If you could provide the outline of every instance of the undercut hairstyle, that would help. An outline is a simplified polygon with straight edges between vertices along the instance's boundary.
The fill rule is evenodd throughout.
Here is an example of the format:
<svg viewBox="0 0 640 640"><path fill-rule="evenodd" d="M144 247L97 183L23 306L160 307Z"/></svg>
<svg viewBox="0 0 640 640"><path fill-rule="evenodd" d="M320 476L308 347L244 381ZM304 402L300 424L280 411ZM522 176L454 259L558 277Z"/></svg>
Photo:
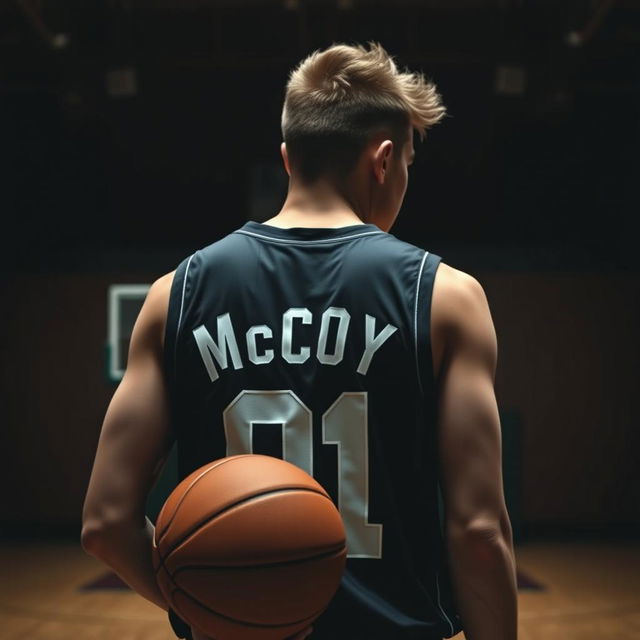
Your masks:
<svg viewBox="0 0 640 640"><path fill-rule="evenodd" d="M290 167L304 183L312 183L322 176L337 179L345 178L356 165L360 155L373 136L382 133L394 142L394 154L399 154L405 142L409 123L423 141L427 129L439 122L447 113L435 85L420 72L399 71L393 59L379 43L369 41L368 48L361 45L335 44L324 50L316 50L297 65L289 74L281 120L281 132L287 148Z"/></svg>

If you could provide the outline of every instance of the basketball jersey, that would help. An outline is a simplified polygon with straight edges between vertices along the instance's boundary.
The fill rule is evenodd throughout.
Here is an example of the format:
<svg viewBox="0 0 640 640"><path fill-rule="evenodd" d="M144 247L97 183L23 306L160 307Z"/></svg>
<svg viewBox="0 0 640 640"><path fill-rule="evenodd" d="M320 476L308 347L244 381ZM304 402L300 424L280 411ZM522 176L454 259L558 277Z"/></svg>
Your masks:
<svg viewBox="0 0 640 640"><path fill-rule="evenodd" d="M313 625L312 639L423 640L454 636L462 629L453 593L443 530L438 475L435 386L430 341L430 309L434 278L441 258L366 223L336 228L280 228L251 221L235 231L186 258L178 265L171 288L165 340L165 361L178 454L179 480L216 458L247 453L271 455L285 459L308 472L326 489L342 515L347 539L346 568L336 595Z"/></svg>

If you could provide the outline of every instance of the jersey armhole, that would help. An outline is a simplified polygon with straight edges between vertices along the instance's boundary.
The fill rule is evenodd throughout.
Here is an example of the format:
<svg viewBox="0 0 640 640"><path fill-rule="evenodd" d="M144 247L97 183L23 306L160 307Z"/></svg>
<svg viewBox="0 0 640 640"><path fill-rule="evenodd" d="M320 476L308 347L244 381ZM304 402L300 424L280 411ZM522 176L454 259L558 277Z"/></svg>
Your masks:
<svg viewBox="0 0 640 640"><path fill-rule="evenodd" d="M185 300L187 296L187 278L189 266L194 254L193 254L181 262L175 271L170 293L165 332L164 349L164 356L165 372L169 385L170 390L175 388L177 366L176 355L176 348L185 305Z"/></svg>
<svg viewBox="0 0 640 640"><path fill-rule="evenodd" d="M425 401L429 401L430 397L434 390L435 384L433 369L433 361L431 341L431 307L433 287L436 272L442 257L427 251L422 262L416 287L415 312L415 345L416 365L419 387Z"/></svg>

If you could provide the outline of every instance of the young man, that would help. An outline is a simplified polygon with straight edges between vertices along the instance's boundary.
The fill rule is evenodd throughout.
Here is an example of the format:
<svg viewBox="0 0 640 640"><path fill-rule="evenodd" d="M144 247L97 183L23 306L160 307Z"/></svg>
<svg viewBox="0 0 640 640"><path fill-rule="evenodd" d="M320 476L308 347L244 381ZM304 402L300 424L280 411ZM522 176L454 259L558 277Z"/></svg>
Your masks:
<svg viewBox="0 0 640 640"><path fill-rule="evenodd" d="M323 614L297 637L380 640L449 638L464 629L467 640L515 640L517 633L517 596L512 532L502 489L500 428L494 388L498 344L486 297L478 280L442 262L440 257L388 234L402 205L414 152L413 130L422 135L446 114L436 89L419 73L399 72L390 56L376 43L368 47L336 45L310 55L290 74L282 117L282 157L290 179L288 197L279 213L264 223L248 222L232 234L196 252L153 284L134 328L127 371L106 413L85 504L82 539L84 549L106 562L140 594L167 610L154 578L150 555L153 525L143 514L147 494L173 443L177 440L180 478L213 459L253 451L253 434L265 423L281 424L285 458L312 474L329 491L341 511L347 533L347 566L339 590ZM437 500L441 489L444 508L442 518Z"/></svg>

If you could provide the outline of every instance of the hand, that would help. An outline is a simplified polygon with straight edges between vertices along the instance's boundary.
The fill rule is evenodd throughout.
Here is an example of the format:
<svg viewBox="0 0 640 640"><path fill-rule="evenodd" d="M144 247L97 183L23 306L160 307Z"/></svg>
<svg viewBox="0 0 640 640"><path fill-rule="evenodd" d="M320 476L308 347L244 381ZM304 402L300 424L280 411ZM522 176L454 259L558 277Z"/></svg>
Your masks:
<svg viewBox="0 0 640 640"><path fill-rule="evenodd" d="M311 633L313 629L313 626L309 626L296 634L285 639L286 640L303 640L308 637Z"/></svg>

